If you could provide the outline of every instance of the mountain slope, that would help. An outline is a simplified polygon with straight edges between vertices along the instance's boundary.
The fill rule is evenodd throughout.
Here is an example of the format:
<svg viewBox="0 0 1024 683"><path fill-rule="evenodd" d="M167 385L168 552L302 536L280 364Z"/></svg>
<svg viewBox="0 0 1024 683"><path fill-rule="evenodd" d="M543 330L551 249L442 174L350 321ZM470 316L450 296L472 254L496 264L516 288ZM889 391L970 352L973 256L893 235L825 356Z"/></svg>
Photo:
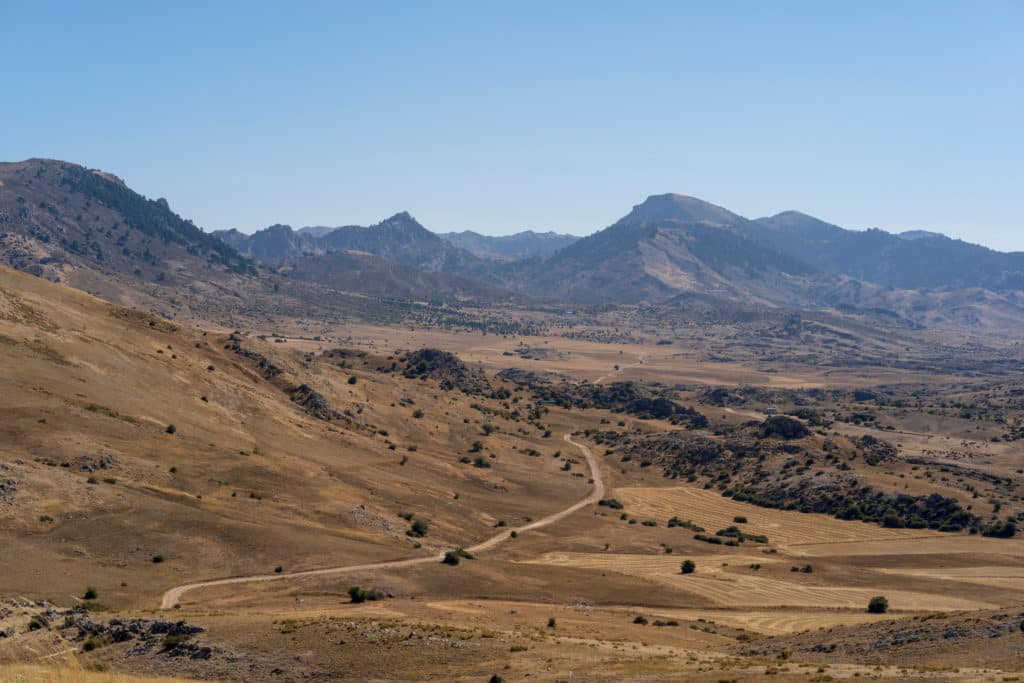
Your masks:
<svg viewBox="0 0 1024 683"><path fill-rule="evenodd" d="M486 270L486 262L467 251L452 244L426 229L407 212L401 212L369 227L351 225L332 228L317 227L295 230L285 225L274 225L247 236L237 231L220 231L215 234L242 252L268 262L283 262L307 255L350 250L373 254L429 271L456 273L476 272Z"/></svg>
<svg viewBox="0 0 1024 683"><path fill-rule="evenodd" d="M727 298L756 297L771 301L792 301L799 297L792 277L807 276L815 272L807 264L754 242L743 235L740 229L749 221L718 206L682 195L657 195L649 198L612 226L563 249L546 261L527 264L509 276L517 285L532 293L561 297L580 302L618 301L622 302L663 301L684 292L705 292Z"/></svg>
<svg viewBox="0 0 1024 683"><path fill-rule="evenodd" d="M274 224L249 236L234 229L217 231L210 233L224 241L242 253L260 260L273 263L288 260L307 254L323 253L324 249L318 246L316 237L308 233L296 232L288 225Z"/></svg>
<svg viewBox="0 0 1024 683"><path fill-rule="evenodd" d="M204 232L172 211L165 199L150 200L134 192L115 176L61 161L32 159L16 163L0 163L0 249L5 263L52 280L61 280L77 269L106 271L152 281L185 282L197 272L252 273L252 264L228 244Z"/></svg>
<svg viewBox="0 0 1024 683"><path fill-rule="evenodd" d="M468 300L491 301L507 300L515 296L509 291L472 279L446 273L427 271L379 256L358 251L333 251L325 254L304 256L288 263L279 271L292 279L338 290L377 296L432 301Z"/></svg>
<svg viewBox="0 0 1024 683"><path fill-rule="evenodd" d="M471 231L439 233L440 238L479 257L508 261L534 257L542 257L547 256L579 240L577 236L552 232L540 233L528 230L510 235L500 236L484 235Z"/></svg>
<svg viewBox="0 0 1024 683"><path fill-rule="evenodd" d="M1004 253L925 231L917 231L896 235L877 229L862 231L847 230L801 213L790 211L746 223L742 228L745 235L761 244L811 264L827 273L852 277L886 286L904 289L950 289L979 287L997 291L1024 290L1024 252Z"/></svg>

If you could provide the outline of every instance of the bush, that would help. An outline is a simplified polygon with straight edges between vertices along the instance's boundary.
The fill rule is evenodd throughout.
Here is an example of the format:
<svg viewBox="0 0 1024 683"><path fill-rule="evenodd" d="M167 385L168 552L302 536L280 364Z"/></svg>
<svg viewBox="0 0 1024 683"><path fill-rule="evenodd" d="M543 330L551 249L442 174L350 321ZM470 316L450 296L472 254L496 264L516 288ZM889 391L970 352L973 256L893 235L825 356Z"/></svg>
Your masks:
<svg viewBox="0 0 1024 683"><path fill-rule="evenodd" d="M547 624L548 628L555 628L556 626L556 620L554 617L550 617L548 620Z"/></svg>
<svg viewBox="0 0 1024 683"><path fill-rule="evenodd" d="M461 559L472 560L476 558L472 554L460 547L446 552L442 561L442 563L454 566L458 565Z"/></svg>
<svg viewBox="0 0 1024 683"><path fill-rule="evenodd" d="M997 521L986 527L982 531L982 535L987 537L1000 538L1012 538L1016 533L1016 523L1010 519L1004 522Z"/></svg>
<svg viewBox="0 0 1024 683"><path fill-rule="evenodd" d="M606 498L599 501L598 505L608 507L612 509L618 510L622 510L624 506L621 502L614 498Z"/></svg>
<svg viewBox="0 0 1024 683"><path fill-rule="evenodd" d="M174 424L169 424L165 430L167 434L175 434L176 432L176 428Z"/></svg>
<svg viewBox="0 0 1024 683"><path fill-rule="evenodd" d="M747 523L748 521L746 517L744 516L735 516L733 519L734 523Z"/></svg>
<svg viewBox="0 0 1024 683"><path fill-rule="evenodd" d="M764 437L778 436L786 440L803 438L810 434L809 429L800 421L796 419L782 415L776 415L766 419L762 426L761 432Z"/></svg>
<svg viewBox="0 0 1024 683"><path fill-rule="evenodd" d="M868 604L868 613L880 614L885 613L889 610L889 603L886 597L882 596L876 596L871 598Z"/></svg>
<svg viewBox="0 0 1024 683"><path fill-rule="evenodd" d="M99 639L94 637L89 637L83 644L82 648L84 652L90 652L102 646L103 642Z"/></svg>
<svg viewBox="0 0 1024 683"><path fill-rule="evenodd" d="M152 562L155 564L163 563L165 560L164 556L157 554L159 555L154 555L152 558Z"/></svg>
<svg viewBox="0 0 1024 683"><path fill-rule="evenodd" d="M358 381L357 377L353 375L348 378L347 383L350 385L355 385Z"/></svg>
<svg viewBox="0 0 1024 683"><path fill-rule="evenodd" d="M412 413L412 417L418 419L424 417L424 411L421 409L417 409Z"/></svg>
<svg viewBox="0 0 1024 683"><path fill-rule="evenodd" d="M644 616L640 615L634 618L633 622L634 624L645 625L649 622L648 621Z"/></svg>
<svg viewBox="0 0 1024 683"><path fill-rule="evenodd" d="M426 536L430 527L427 522L421 519L415 519L412 523L410 530L406 532L408 536L420 538Z"/></svg>
<svg viewBox="0 0 1024 683"><path fill-rule="evenodd" d="M472 462L475 467L482 468L491 468L491 463L487 459L480 456L475 457Z"/></svg>
<svg viewBox="0 0 1024 683"><path fill-rule="evenodd" d="M368 601L375 601L384 599L387 595L378 589L373 589L365 590L358 586L354 586L347 589L352 603L359 604Z"/></svg>
<svg viewBox="0 0 1024 683"><path fill-rule="evenodd" d="M93 587L88 587L84 593L83 598L85 600L95 600L98 596L97 592Z"/></svg>
<svg viewBox="0 0 1024 683"><path fill-rule="evenodd" d="M696 566L695 562L691 560L686 560L681 563L681 574L690 574L695 572Z"/></svg>

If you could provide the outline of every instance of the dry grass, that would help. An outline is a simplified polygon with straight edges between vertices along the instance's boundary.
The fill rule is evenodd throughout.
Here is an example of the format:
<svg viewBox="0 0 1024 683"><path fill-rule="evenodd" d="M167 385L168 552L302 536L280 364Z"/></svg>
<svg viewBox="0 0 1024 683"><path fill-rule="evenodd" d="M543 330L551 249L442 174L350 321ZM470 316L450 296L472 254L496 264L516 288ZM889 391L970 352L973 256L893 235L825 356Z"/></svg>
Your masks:
<svg viewBox="0 0 1024 683"><path fill-rule="evenodd" d="M180 683L187 679L160 677L147 677L123 673L90 671L80 668L64 666L18 665L0 666L0 683Z"/></svg>

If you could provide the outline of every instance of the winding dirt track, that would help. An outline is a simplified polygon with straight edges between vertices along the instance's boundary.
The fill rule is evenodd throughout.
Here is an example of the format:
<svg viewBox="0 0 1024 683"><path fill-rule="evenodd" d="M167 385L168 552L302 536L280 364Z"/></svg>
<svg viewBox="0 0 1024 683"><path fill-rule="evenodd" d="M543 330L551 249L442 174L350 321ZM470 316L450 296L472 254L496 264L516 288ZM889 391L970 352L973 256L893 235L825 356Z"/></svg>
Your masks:
<svg viewBox="0 0 1024 683"><path fill-rule="evenodd" d="M278 574L266 574L227 578L193 583L175 587L165 592L162 597L161 609L173 608L185 593L200 588L265 581L271 581L384 569L395 569L439 562L443 559L443 552L431 556L419 557L357 565L352 565ZM587 461L593 481L593 489L587 496L569 507L523 526L505 529L500 533L467 549L471 554L489 550L510 538L512 532L519 533L548 526L562 520L586 506L596 503L604 496L605 490L598 463L587 445L573 441L570 434L566 434L563 439L579 449Z"/></svg>

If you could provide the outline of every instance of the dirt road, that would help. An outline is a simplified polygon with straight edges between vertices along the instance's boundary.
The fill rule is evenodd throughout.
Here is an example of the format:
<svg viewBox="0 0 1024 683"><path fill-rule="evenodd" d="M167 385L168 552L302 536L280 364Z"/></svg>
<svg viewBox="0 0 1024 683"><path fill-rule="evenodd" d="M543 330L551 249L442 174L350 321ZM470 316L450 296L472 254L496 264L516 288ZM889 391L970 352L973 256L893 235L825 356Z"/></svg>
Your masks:
<svg viewBox="0 0 1024 683"><path fill-rule="evenodd" d="M623 366L617 366L613 373L601 376L596 379L591 383L595 384L600 384L605 380L612 376L622 374L627 369L638 367L642 366L645 363L646 355L641 353L637 355L637 362L635 363Z"/></svg>
<svg viewBox="0 0 1024 683"><path fill-rule="evenodd" d="M365 564L326 568L296 572L267 574L227 578L193 583L175 587L165 592L162 597L161 609L173 608L185 593L200 588L246 583L282 580L384 569L395 569L439 562L443 559L443 552L431 556L410 558ZM466 549L472 553L482 552L493 548L511 537L512 532L520 533L548 526L563 519L585 507L599 501L604 495L605 489L598 462L586 445L573 441L570 434L566 434L563 439L581 451L590 469L593 487L587 496L569 507L523 526L505 529L499 534Z"/></svg>

